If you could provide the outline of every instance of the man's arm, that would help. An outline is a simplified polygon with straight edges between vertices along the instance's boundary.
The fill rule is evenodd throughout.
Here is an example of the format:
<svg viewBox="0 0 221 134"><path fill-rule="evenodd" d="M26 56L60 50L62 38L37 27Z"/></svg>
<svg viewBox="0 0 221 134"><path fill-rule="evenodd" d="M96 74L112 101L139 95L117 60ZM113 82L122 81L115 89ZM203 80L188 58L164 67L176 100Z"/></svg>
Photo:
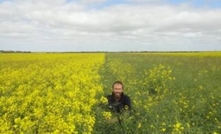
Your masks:
<svg viewBox="0 0 221 134"><path fill-rule="evenodd" d="M124 109L127 110L131 110L131 106L132 108L131 103L130 97L126 96L125 98L125 102Z"/></svg>

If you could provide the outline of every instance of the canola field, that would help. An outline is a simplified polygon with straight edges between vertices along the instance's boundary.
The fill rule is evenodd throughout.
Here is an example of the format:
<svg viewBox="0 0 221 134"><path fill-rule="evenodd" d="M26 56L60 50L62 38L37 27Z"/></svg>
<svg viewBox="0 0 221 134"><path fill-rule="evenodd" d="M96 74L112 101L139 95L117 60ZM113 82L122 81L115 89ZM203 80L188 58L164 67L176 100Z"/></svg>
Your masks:
<svg viewBox="0 0 221 134"><path fill-rule="evenodd" d="M28 134L54 133L61 134L134 134L209 134L221 134L221 52L201 52L199 53L47 53L13 54L0 54L0 133L9 134L21 133ZM117 80L122 81L125 86L124 93L131 97L132 105L132 110L121 114L116 114L109 111L106 106L108 102L104 96L110 94L112 83ZM122 123L108 121L117 117L122 119Z"/></svg>

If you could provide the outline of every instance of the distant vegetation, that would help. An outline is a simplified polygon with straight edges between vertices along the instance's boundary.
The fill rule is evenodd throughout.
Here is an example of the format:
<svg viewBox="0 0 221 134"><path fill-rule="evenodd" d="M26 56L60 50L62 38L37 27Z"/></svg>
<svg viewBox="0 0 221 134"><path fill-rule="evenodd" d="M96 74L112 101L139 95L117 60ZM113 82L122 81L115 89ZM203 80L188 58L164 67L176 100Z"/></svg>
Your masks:
<svg viewBox="0 0 221 134"><path fill-rule="evenodd" d="M7 50L0 50L0 53L31 53L31 51L19 51Z"/></svg>
<svg viewBox="0 0 221 134"><path fill-rule="evenodd" d="M56 51L52 52L54 51L25 51L9 50L0 50L0 53L195 53L210 52L221 52L219 51L64 51L58 52L60 51L54 52Z"/></svg>

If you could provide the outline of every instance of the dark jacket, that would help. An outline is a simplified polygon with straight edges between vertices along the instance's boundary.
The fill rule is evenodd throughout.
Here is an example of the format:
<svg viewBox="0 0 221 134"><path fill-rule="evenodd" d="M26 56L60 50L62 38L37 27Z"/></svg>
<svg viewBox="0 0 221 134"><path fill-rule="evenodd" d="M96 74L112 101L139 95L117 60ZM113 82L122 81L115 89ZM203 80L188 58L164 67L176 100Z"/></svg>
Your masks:
<svg viewBox="0 0 221 134"><path fill-rule="evenodd" d="M130 110L131 108L131 102L129 97L123 93L122 92L121 97L119 101L116 101L114 97L114 93L111 93L113 94L107 96L108 102L108 108L113 111L119 113L120 113L125 110Z"/></svg>

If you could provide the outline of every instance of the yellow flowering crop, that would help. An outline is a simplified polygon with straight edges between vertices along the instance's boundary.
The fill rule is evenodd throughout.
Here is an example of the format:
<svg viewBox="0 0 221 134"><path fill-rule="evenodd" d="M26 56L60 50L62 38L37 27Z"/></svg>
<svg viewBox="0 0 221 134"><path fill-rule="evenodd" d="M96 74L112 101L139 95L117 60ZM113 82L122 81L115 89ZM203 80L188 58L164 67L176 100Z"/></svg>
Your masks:
<svg viewBox="0 0 221 134"><path fill-rule="evenodd" d="M138 134L144 134L148 133L153 134L169 133L180 134L185 133L189 134L196 133L221 134L221 116L220 111L221 101L221 61L221 52L195 52L187 53L183 52L179 53L175 52L171 53L154 53L71 53L56 53L44 54L40 53L22 54L0 54L0 133L18 133L75 134L107 134L111 133ZM130 97L131 103L130 111L128 105L120 106L123 110L119 113L115 113L113 109L108 106L108 99L104 96L112 94L112 83L117 80L124 82L124 94Z"/></svg>
<svg viewBox="0 0 221 134"><path fill-rule="evenodd" d="M112 112L103 112L102 114L105 119L111 119L112 114L110 113Z"/></svg>
<svg viewBox="0 0 221 134"><path fill-rule="evenodd" d="M102 87L100 84L100 77L97 72L104 61L104 54L2 54L0 61L1 65L0 74L0 91L1 95L0 102L1 111L0 118L0 133L86 133L90 133L92 132L95 121L94 113L92 109L97 100L95 95L102 92Z"/></svg>

